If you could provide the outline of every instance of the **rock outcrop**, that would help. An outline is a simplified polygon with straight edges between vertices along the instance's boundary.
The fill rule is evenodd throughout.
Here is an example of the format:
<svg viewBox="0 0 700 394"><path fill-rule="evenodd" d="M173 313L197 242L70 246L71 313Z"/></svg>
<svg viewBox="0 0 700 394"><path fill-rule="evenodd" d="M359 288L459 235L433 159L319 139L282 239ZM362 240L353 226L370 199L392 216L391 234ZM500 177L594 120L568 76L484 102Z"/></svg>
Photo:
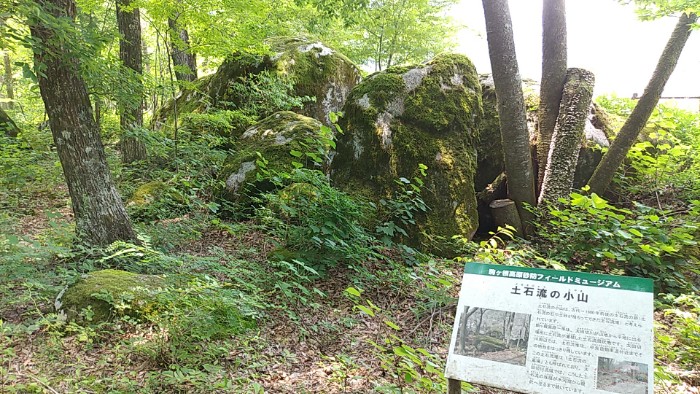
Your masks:
<svg viewBox="0 0 700 394"><path fill-rule="evenodd" d="M338 136L337 151L331 167L331 180L338 187L356 195L361 195L375 202L393 197L401 188L395 180L412 181L421 189L420 195L430 209L425 213L416 212L416 226L407 229L409 233L404 242L441 254L450 254L449 241L453 234L471 238L477 226L476 201L473 185L476 163L476 143L482 120L481 87L474 67L469 59L461 55L441 55L428 63L412 67L395 67L372 75L353 89L344 108L345 116L339 121L344 133ZM422 177L420 164L427 166L426 177ZM415 178L422 178L423 185L416 184Z"/></svg>
<svg viewBox="0 0 700 394"><path fill-rule="evenodd" d="M213 113L224 110L233 110L263 118L282 110L291 110L330 124L329 114L340 110L352 88L360 81L361 76L359 70L348 58L320 42L304 38L274 38L267 41L271 50L271 54L263 55L255 53L237 52L226 58L215 74L198 79L191 87L183 89L176 101L178 112ZM156 116L160 123L166 123L173 113L174 105L170 102L162 108Z"/></svg>

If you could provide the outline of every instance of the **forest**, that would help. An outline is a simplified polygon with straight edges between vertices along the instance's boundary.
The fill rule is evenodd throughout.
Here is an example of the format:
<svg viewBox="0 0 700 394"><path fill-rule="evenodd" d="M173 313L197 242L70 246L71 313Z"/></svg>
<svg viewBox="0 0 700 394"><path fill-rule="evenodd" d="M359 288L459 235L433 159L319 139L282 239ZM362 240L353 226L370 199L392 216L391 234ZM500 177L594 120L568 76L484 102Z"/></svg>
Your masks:
<svg viewBox="0 0 700 394"><path fill-rule="evenodd" d="M649 278L654 282L654 388L656 393L700 393L700 113L661 101L665 86L697 24L700 0L610 0L635 10L641 19L674 18L676 25L662 53L645 53L658 62L640 97L594 96L595 74L568 64L566 0L542 0L542 31L542 72L539 81L520 78L508 0L482 0L491 71L477 70L467 54L456 53L459 24L450 13L457 0L0 0L0 291L0 393L448 393L510 393L465 381L455 388L444 376L465 262ZM520 313L466 307L459 351L488 359L495 350L517 355L514 365L525 365L530 320ZM616 384L614 371L623 369L636 384L647 365L601 357L598 365L611 388ZM478 342L465 343L471 328Z"/></svg>

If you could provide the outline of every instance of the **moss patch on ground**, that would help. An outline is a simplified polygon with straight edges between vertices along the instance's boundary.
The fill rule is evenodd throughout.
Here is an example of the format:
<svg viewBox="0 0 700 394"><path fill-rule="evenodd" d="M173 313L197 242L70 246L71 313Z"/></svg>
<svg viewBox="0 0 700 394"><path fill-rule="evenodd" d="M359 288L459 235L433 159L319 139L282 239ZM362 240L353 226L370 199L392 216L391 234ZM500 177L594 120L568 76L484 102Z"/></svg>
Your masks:
<svg viewBox="0 0 700 394"><path fill-rule="evenodd" d="M136 317L143 312L154 302L153 293L164 287L165 282L162 276L136 274L119 270L107 269L87 274L77 282L66 290L60 300L62 304L61 308L66 314L69 320L79 319L81 312L85 309L90 308L92 312L92 322L100 322L110 320L115 314L114 304L106 301L110 299L116 302L124 299L128 300L129 309L123 312Z"/></svg>

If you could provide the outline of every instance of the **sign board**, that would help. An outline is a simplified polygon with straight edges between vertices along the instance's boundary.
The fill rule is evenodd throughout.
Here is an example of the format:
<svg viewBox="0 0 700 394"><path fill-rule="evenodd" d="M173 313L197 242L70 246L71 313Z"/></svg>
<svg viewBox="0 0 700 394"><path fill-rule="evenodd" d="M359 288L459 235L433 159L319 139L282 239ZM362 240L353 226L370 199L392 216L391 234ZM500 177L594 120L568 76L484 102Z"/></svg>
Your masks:
<svg viewBox="0 0 700 394"><path fill-rule="evenodd" d="M445 374L447 378L527 393L600 393L653 394L653 281L649 279L474 263L467 263L465 269Z"/></svg>

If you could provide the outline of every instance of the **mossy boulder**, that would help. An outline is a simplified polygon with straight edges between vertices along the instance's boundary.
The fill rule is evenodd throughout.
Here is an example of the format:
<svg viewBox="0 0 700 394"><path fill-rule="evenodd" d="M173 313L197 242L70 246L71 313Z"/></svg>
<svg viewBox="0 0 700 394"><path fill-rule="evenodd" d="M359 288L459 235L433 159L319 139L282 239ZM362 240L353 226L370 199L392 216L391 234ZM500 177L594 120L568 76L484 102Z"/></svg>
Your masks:
<svg viewBox="0 0 700 394"><path fill-rule="evenodd" d="M158 199L164 195L168 189L168 185L164 182L160 181L151 181L138 186L127 201L127 206L137 206L142 207L147 205Z"/></svg>
<svg viewBox="0 0 700 394"><path fill-rule="evenodd" d="M351 89L360 81L361 75L358 68L345 56L317 41L301 37L267 39L270 50L268 54L237 52L226 58L215 74L200 79L188 88L182 91L176 101L179 112L209 113L220 110L236 110L263 118L281 110L291 110L330 124L329 113L340 111ZM159 122L166 122L173 112L174 106L171 100L155 115Z"/></svg>
<svg viewBox="0 0 700 394"><path fill-rule="evenodd" d="M225 162L222 173L225 177L225 188L222 196L227 200L240 203L249 203L250 198L262 192L272 190L274 185L265 181L259 181L257 176L261 169L259 163L264 162L265 171L291 171L294 167L294 163L299 163L308 167L322 169L324 165L305 157L305 153L315 149L313 144L320 144L316 148L328 149L330 147L323 147L320 136L322 124L318 120L288 111L282 111L262 120L257 125L246 130L236 142L234 152Z"/></svg>
<svg viewBox="0 0 700 394"><path fill-rule="evenodd" d="M82 310L90 307L93 313L92 322L101 322L109 320L117 314L112 303L105 300L109 299L117 301L127 298L129 307L124 313L133 316L138 316L147 311L153 306L155 294L165 287L165 280L162 276L137 274L119 270L108 269L89 273L67 289L57 301L57 308L65 313L69 321L78 319Z"/></svg>
<svg viewBox="0 0 700 394"><path fill-rule="evenodd" d="M426 214L416 213L416 225L403 241L430 251L447 255L451 254L448 240L454 235L471 237L477 226L476 202L473 185L476 161L476 143L482 119L481 88L474 66L467 57L460 55L442 55L427 63L412 67L394 67L370 76L353 89L344 108L345 116L339 121L344 133L338 136L337 151L331 167L331 180L340 188L354 194L358 194L375 201L392 198L400 189L395 181L400 178L411 180L422 175L419 163L428 167L420 195L430 209Z"/></svg>

